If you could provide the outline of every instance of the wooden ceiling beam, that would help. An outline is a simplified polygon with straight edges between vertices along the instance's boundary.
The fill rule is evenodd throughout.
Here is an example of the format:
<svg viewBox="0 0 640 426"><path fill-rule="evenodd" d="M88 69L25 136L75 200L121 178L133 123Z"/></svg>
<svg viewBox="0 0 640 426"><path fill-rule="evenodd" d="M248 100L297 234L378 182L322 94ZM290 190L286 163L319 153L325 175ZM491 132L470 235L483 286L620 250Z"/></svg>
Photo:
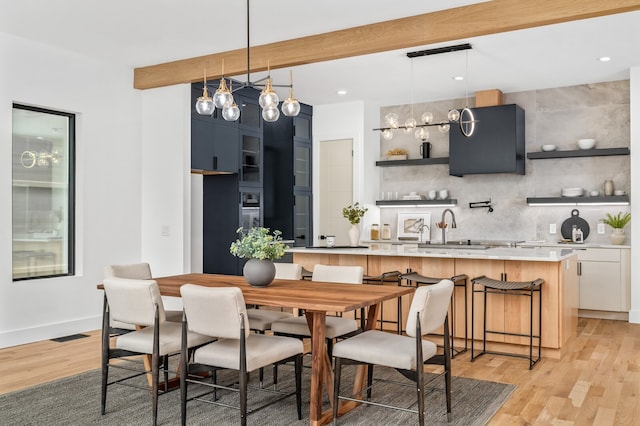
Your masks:
<svg viewBox="0 0 640 426"><path fill-rule="evenodd" d="M504 32L639 10L640 0L495 0L476 4L309 36L251 47L251 72L267 70L267 60L272 69L282 68L406 48L410 48ZM134 69L134 88L145 89L201 81L206 68L208 79L220 77L221 63L224 58L225 75L241 75L247 72L246 52L245 48L138 68Z"/></svg>

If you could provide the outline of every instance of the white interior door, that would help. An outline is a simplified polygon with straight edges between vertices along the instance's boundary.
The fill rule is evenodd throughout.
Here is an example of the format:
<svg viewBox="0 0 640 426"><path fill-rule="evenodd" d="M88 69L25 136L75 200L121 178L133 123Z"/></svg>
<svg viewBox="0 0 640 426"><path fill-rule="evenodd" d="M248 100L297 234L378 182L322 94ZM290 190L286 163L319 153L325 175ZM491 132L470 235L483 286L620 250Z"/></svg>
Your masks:
<svg viewBox="0 0 640 426"><path fill-rule="evenodd" d="M349 245L348 232L350 225L347 219L342 216L342 208L351 204L353 197L353 139L342 139L338 140L320 141L320 163L319 208L318 235L335 235L335 245Z"/></svg>

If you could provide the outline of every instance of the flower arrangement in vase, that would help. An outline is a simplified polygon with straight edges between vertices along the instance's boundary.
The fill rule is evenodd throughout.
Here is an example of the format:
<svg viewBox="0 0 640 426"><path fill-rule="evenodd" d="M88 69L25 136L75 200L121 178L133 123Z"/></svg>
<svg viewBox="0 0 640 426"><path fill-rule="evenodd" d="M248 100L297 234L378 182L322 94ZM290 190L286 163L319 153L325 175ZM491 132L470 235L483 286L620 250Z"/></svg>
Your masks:
<svg viewBox="0 0 640 426"><path fill-rule="evenodd" d="M607 213L605 218L601 221L608 225L612 228L612 233L610 237L612 244L616 245L620 245L624 243L626 237L624 233L624 228L631 218L631 214L628 212L624 214L622 212L618 212L615 216Z"/></svg>
<svg viewBox="0 0 640 426"><path fill-rule="evenodd" d="M271 283L275 276L275 268L273 261L281 258L289 247L282 242L281 231L275 230L271 234L269 228L259 227L252 227L245 233L242 227L235 231L241 236L230 245L230 253L236 257L249 259L245 264L243 268L243 275L249 284L260 287L265 286Z"/></svg>
<svg viewBox="0 0 640 426"><path fill-rule="evenodd" d="M349 231L349 235L350 245L354 247L358 246L360 238L360 231L359 226L360 220L364 215L369 208L364 208L359 205L359 201L351 205L348 206L342 209L343 217L348 219L351 224L351 227Z"/></svg>

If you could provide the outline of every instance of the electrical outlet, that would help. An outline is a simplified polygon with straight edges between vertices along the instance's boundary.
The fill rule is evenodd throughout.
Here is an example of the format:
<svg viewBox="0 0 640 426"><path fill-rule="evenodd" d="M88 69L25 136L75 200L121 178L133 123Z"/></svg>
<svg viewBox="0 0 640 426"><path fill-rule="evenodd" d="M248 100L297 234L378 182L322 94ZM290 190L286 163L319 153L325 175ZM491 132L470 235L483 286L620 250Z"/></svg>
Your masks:
<svg viewBox="0 0 640 426"><path fill-rule="evenodd" d="M600 234L604 234L605 232L605 224L603 223L598 223L597 226L597 233Z"/></svg>
<svg viewBox="0 0 640 426"><path fill-rule="evenodd" d="M549 227L549 233L552 234L556 234L557 232L557 228L556 224L550 224Z"/></svg>
<svg viewBox="0 0 640 426"><path fill-rule="evenodd" d="M166 236L170 236L170 229L169 225L162 225L160 235L166 237Z"/></svg>

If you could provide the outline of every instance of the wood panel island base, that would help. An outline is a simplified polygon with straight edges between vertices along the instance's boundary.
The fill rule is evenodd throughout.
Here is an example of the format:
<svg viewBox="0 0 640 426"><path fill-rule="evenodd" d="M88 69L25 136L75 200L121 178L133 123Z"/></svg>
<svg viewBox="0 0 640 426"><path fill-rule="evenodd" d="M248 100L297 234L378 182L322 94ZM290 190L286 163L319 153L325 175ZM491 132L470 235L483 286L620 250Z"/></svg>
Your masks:
<svg viewBox="0 0 640 426"><path fill-rule="evenodd" d="M446 278L465 273L471 278L483 275L496 279L512 281L531 281L541 277L544 281L542 288L542 357L560 358L566 350L571 339L577 336L578 294L577 253L570 249L529 248L447 249L435 249L398 246L380 246L368 248L292 248L294 262L311 271L315 264L342 265L358 265L363 267L367 275L378 275L385 271L416 272L426 276ZM510 295L491 294L487 299L487 329L516 334L529 334L529 301L521 297ZM523 354L529 353L529 339L519 336L487 334L487 350ZM464 335L465 321L464 287L458 287L454 296L456 345L465 343L459 338ZM482 296L475 295L474 335L477 347L481 348L483 305ZM397 314L397 303L388 300L383 307L384 320L394 321ZM467 319L468 335L471 340L472 286L470 282L467 288ZM412 295L405 295L402 302L403 320L405 324ZM537 313L533 313L535 329L538 324ZM390 324L389 331L395 326Z"/></svg>

